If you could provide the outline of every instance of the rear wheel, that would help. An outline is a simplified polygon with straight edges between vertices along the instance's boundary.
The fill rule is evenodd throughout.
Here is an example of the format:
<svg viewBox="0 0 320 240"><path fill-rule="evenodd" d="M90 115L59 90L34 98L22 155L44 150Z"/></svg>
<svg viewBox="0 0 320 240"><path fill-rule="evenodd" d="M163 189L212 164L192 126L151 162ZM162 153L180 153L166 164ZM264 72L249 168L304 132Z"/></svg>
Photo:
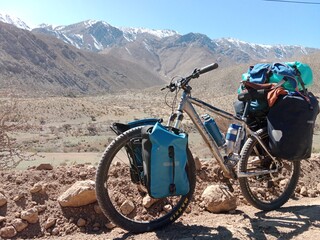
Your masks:
<svg viewBox="0 0 320 240"><path fill-rule="evenodd" d="M183 196L175 196L158 199L153 199L149 197L145 188L137 178L132 178L133 174L133 169L128 156L126 147L133 142L141 141L141 127L137 127L129 130L120 135L108 146L98 166L96 177L96 192L98 202L104 214L113 222L119 226L131 232L144 232L153 230L162 227L171 223L178 219L186 209L192 197L195 187L196 180L195 171L195 164L189 149L188 154L187 170L190 187L189 193ZM138 172L135 176L140 176Z"/></svg>
<svg viewBox="0 0 320 240"><path fill-rule="evenodd" d="M274 173L263 174L256 176L240 177L239 180L240 186L242 193L248 202L255 207L262 210L273 210L278 208L288 201L288 200L293 194L299 179L300 169L300 161L290 161L278 158L276 162L271 159L255 138L250 137L246 142L241 151L241 158L239 164L239 172L248 174L260 171L276 169L276 166L280 170ZM268 147L268 133L264 130L257 131L264 142Z"/></svg>

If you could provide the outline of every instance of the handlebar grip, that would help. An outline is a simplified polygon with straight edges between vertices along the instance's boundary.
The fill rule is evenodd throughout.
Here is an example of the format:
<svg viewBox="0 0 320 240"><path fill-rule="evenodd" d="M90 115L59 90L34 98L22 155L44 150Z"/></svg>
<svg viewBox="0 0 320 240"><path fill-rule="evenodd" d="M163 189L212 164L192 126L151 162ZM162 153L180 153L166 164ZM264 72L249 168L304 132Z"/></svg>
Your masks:
<svg viewBox="0 0 320 240"><path fill-rule="evenodd" d="M199 69L198 73L201 74L203 74L207 72L211 71L217 68L218 68L218 64L217 63L213 63L211 64L200 69Z"/></svg>

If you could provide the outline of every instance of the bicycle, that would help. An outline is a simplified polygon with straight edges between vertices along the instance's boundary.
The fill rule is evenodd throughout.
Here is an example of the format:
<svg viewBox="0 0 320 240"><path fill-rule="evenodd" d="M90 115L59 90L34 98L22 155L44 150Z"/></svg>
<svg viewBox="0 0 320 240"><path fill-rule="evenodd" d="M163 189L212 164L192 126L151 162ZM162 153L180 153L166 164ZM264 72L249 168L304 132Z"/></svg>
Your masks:
<svg viewBox="0 0 320 240"><path fill-rule="evenodd" d="M186 113L190 118L222 170L222 179L232 191L231 179L238 180L242 194L250 204L259 209L268 211L281 207L293 194L299 179L300 167L300 161L289 161L273 157L268 148L268 133L266 129L266 116L261 116L253 120L247 120L249 105L251 101L265 96L264 91L253 91L240 96L245 106L241 116L234 115L191 96L192 89L188 83L199 76L215 69L219 66L215 63L202 68L194 70L192 74L186 77L173 81L163 89L169 89L169 92L176 92L176 98L179 91L182 90L181 98L177 109L169 118L167 125L179 129L183 120L183 114ZM137 158L136 151L141 151L141 129L146 125L154 125L158 119L147 119L127 124L115 123L112 128L119 136L110 143L103 155L98 167L96 177L96 192L98 202L104 214L113 222L124 229L136 233L150 231L167 225L178 219L186 209L192 198L196 183L196 173L194 160L188 148L187 172L190 185L190 192L183 196L176 196L159 199L152 199L147 195L141 175L143 170L141 160ZM205 126L194 106L200 107L211 113L216 114L227 120L234 122L238 125L237 137L232 149L227 149L228 155L224 145L219 147Z"/></svg>

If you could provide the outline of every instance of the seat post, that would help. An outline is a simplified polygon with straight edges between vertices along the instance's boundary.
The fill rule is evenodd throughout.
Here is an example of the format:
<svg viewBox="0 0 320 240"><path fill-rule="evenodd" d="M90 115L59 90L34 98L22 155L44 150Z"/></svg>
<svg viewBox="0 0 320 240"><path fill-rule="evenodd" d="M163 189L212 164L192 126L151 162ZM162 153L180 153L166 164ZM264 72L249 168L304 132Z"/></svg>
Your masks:
<svg viewBox="0 0 320 240"><path fill-rule="evenodd" d="M247 117L248 115L249 109L251 102L251 100L247 101L246 100L244 110L242 115L241 118L243 120L246 122L247 121Z"/></svg>

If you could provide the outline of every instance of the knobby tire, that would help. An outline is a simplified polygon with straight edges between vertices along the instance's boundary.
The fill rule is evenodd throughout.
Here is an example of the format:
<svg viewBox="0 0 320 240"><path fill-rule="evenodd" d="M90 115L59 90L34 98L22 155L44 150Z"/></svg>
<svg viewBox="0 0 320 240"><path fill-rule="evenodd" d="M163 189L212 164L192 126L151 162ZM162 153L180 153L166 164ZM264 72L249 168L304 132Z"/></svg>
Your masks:
<svg viewBox="0 0 320 240"><path fill-rule="evenodd" d="M151 231L172 223L180 217L186 209L191 199L194 192L196 181L196 173L194 160L189 149L188 150L187 172L189 180L190 188L189 193L183 196L175 197L169 197L164 199L160 199L159 202L165 202L172 205L172 209L167 207L166 213L161 209L157 211L163 215L159 216L152 208L153 219L135 219L141 214L149 214L150 210L142 207L142 200L146 193L140 192L138 186L130 181L130 173L129 168L126 164L113 162L118 154L123 150L130 140L141 137L141 127L137 127L127 131L120 135L114 140L110 144L106 149L98 166L96 177L96 193L98 202L103 212L107 217L111 221L125 230L136 233ZM118 199L117 198L125 200L131 199L135 207L134 213L124 214L119 208ZM118 170L113 172L112 167L114 164L120 168ZM119 174L119 178L112 182L111 178ZM119 185L119 189L112 189L114 186L118 187L116 184L120 184ZM123 179L126 179L122 186L119 182L124 181ZM160 203L157 202L158 206L163 207ZM126 188L131 189L126 192ZM116 193L120 196L115 197ZM125 189L120 189L121 186Z"/></svg>
<svg viewBox="0 0 320 240"><path fill-rule="evenodd" d="M284 204L286 203L293 194L297 185L300 173L300 161L291 161L280 159L283 167L278 174L272 174L253 177L243 177L239 178L240 188L245 199L252 205L258 209L268 211L280 208ZM257 140L252 137L250 137L245 143L241 151L241 157L238 168L241 173L250 170L252 163L250 162L254 155L257 163L257 157L254 150L259 149L261 155L265 157L264 159L265 163L261 163L262 159L258 158L258 163L265 166L259 166L259 171L262 167L266 167L270 164L269 168L273 166L268 159L267 155L260 145ZM266 130L259 130L258 132L260 137L268 144L268 135ZM256 187L255 184L261 184L261 187Z"/></svg>

